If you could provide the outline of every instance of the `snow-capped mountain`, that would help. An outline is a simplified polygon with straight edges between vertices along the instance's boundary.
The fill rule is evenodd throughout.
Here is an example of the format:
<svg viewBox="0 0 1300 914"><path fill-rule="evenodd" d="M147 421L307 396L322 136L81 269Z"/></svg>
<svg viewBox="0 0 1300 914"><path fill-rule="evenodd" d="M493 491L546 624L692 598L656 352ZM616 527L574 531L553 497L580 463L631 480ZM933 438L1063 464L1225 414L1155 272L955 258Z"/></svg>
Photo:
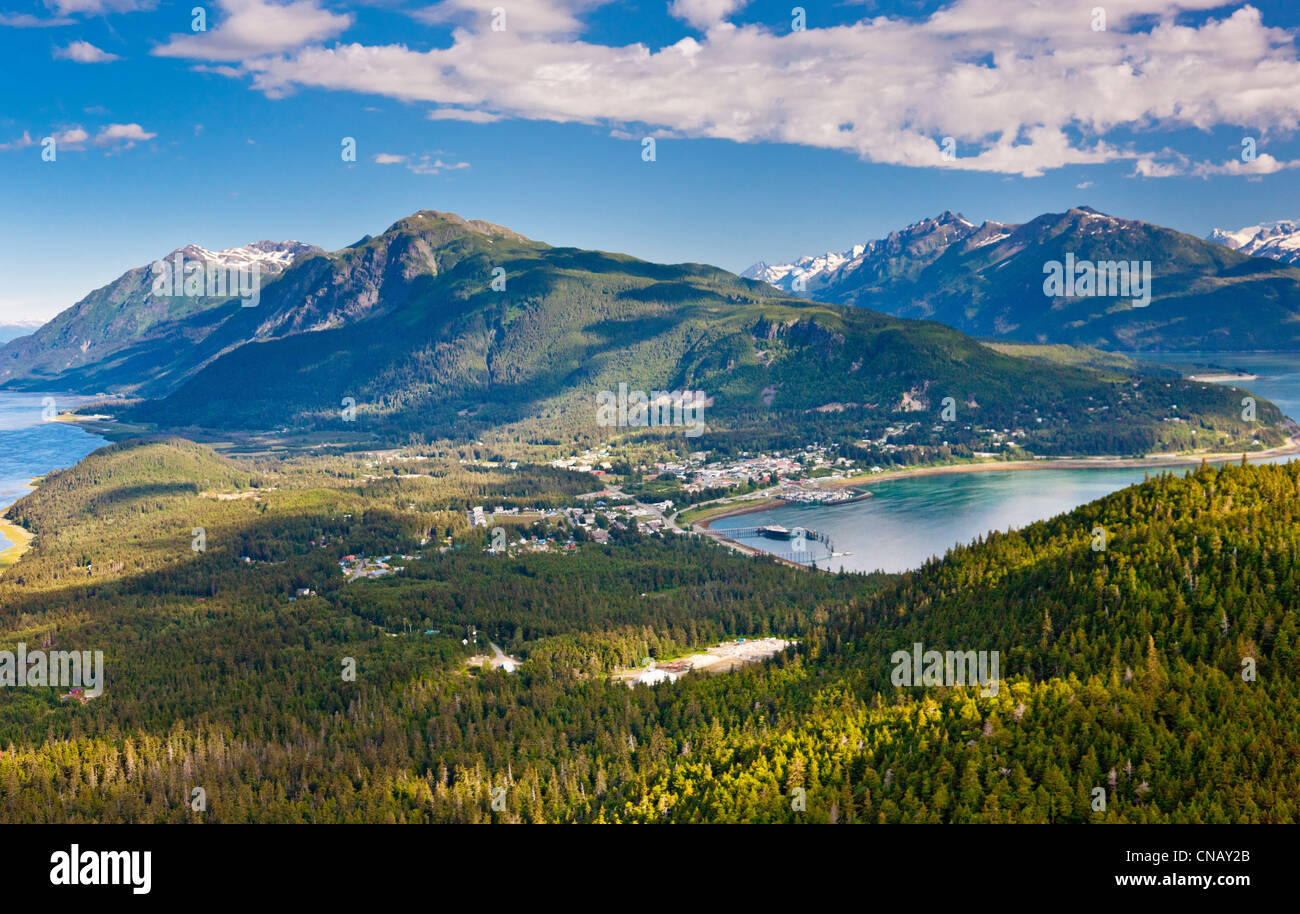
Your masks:
<svg viewBox="0 0 1300 914"><path fill-rule="evenodd" d="M1063 213L1046 213L1020 225L990 222L976 226L961 215L946 212L854 249L862 253L833 262L831 258L802 258L777 268L756 265L745 275L777 278L780 288L826 303L856 305L900 317L935 320L977 337L1002 337L1038 343L1070 343L1117 349L1215 349L1230 340L1237 349L1289 349L1300 344L1300 263L1284 263L1298 253L1294 222L1255 226L1209 241L1141 221L1113 216L1079 205ZM1078 264L1137 264L1151 280L1122 287L1117 266L1112 267L1116 285L1090 295L1053 296L1044 290L1045 268L1068 261ZM1252 253L1277 260L1242 269ZM804 289L790 288L799 279Z"/></svg>
<svg viewBox="0 0 1300 914"><path fill-rule="evenodd" d="M20 336L4 344L0 368L0 383L12 383L21 379L35 384L107 362L114 354L125 354L129 349L186 324L183 331L178 331L177 347L200 341L219 324L201 319L204 314L227 304L239 291L218 295L185 296L180 285L173 291L155 291L154 263L134 267L107 285L93 291L29 335ZM258 288L279 277L298 256L322 249L296 241L263 241L213 252L197 244L184 245L159 258L173 274L179 258L184 276L195 271L191 264L203 264L203 271L249 271L256 264Z"/></svg>
<svg viewBox="0 0 1300 914"><path fill-rule="evenodd" d="M996 242L1010 235L1018 226L1001 223L986 222L978 226L966 219L962 214L946 211L937 217L924 219L883 238L856 245L846 251L804 256L792 262L774 265L760 261L743 272L742 277L760 280L797 295L814 296L820 290L866 268L865 273L878 274L891 272L902 257L910 261L929 262L955 242L968 242L968 247L976 247Z"/></svg>
<svg viewBox="0 0 1300 914"><path fill-rule="evenodd" d="M1268 257L1287 264L1300 265L1300 220L1282 220L1250 226L1234 231L1216 229L1206 238L1250 256Z"/></svg>
<svg viewBox="0 0 1300 914"><path fill-rule="evenodd" d="M247 267L254 263L258 263L260 272L267 274L280 272L302 253L320 251L316 246L296 241L273 241L263 240L214 252L196 244L189 244L172 252L164 260L172 258L179 252L186 260L195 260L231 268Z"/></svg>
<svg viewBox="0 0 1300 914"><path fill-rule="evenodd" d="M844 252L829 252L819 255L807 255L791 263L772 265L759 261L741 273L742 277L758 280L796 294L807 293L810 285L814 288L821 284L819 280L843 266L860 258L869 246L865 244L859 244Z"/></svg>

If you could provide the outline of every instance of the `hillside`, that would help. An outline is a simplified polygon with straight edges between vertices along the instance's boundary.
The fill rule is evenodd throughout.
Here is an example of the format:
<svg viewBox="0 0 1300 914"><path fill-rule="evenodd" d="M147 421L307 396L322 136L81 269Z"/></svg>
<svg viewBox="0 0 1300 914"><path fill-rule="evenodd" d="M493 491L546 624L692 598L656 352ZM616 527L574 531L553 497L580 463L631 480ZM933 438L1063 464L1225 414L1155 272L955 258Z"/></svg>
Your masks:
<svg viewBox="0 0 1300 914"><path fill-rule="evenodd" d="M1300 549L1300 465L1282 466L1203 468L1185 477L1161 476L1057 518L962 548L831 614L823 641L810 637L806 715L782 714L768 735L737 725L708 749L671 763L634 810L637 821L799 821L781 802L795 783L822 800L814 820L881 822L1294 822L1300 813L1300 791L1288 761L1300 748L1300 671L1297 554ZM1003 681L995 697L980 696L974 688L901 688L893 683L893 653L919 644L936 651L999 651ZM1090 548L1097 526L1110 533L1105 551ZM792 706L797 686L781 696L780 707ZM1105 809L1095 806L1098 789L1105 794Z"/></svg>
<svg viewBox="0 0 1300 914"><path fill-rule="evenodd" d="M640 430L601 427L595 407L601 390L704 391L708 429L754 446L765 436L839 438L905 419L937 418L949 396L962 421L933 432L933 438L975 444L979 428L1019 429L1045 453L1135 453L1157 446L1193 447L1197 428L1212 433L1201 442L1278 443L1280 416L1270 404L1262 406L1260 427L1241 422L1239 392L1166 379L1157 385L1128 373L1030 360L999 353L945 326L783 296L768 286L699 264L659 265L624 255L547 246L501 228L426 210L338 254L304 257L267 291L262 306L235 317L198 347L213 356L175 391L122 412L123 419L174 428L352 435L373 442L478 438L527 444L592 442Z"/></svg>
<svg viewBox="0 0 1300 914"><path fill-rule="evenodd" d="M194 348L243 309L237 270L243 270L249 290L272 282L298 257L320 249L298 242L259 241L242 247L213 252L191 243L158 259L166 268L155 272L153 263L133 268L107 285L95 290L35 331L0 347L0 387L23 390L127 393L162 389L184 370ZM159 278L170 278L172 272L183 281L155 286ZM184 285L188 277L201 277L202 287ZM210 269L214 282L210 295L206 276ZM220 271L221 286L215 281Z"/></svg>
<svg viewBox="0 0 1300 914"><path fill-rule="evenodd" d="M899 316L937 320L969 334L1038 343L1059 343L1125 350L1293 350L1300 345L1300 269L1141 221L1117 218L1080 206L1064 213L1044 214L1022 225L987 222L978 226L951 212L916 224L877 242L858 246L856 256L838 261L832 270L790 263L777 270L780 285L790 288L796 275L801 275L808 295L823 301L867 307ZM1140 292L1130 284L1129 294L1046 295L1046 264L1094 264L1111 261L1150 262L1150 286Z"/></svg>
<svg viewBox="0 0 1300 914"><path fill-rule="evenodd" d="M815 574L732 554L701 539L621 532L603 547L582 539L572 551L494 557L464 519L464 491L518 505L568 499L539 468L481 470L433 463L379 472L338 458L237 464L181 441L125 445L99 452L19 502L17 513L38 527L36 547L0 579L0 641L105 650L106 690L91 702L60 702L55 689L13 689L0 724L0 780L23 788L0 792L4 820L416 822L618 821L997 822L1292 822L1300 811L1292 761L1300 748L1296 596L1300 591L1300 465L1204 468L1184 478L1166 474L1050 521L958 548L913 573L891 577ZM634 689L605 680L613 669L734 637L795 636L800 648L763 666ZM927 649L1000 652L997 695L963 687L894 685L892 654L921 641ZM350 552L412 553L400 575L346 583L335 562ZM472 627L524 659L518 674L465 668ZM170 796L202 783L209 803L198 816ZM464 547L440 551L419 544L426 532ZM206 552L190 549L194 526L207 530ZM341 657L357 661L356 679L339 676ZM1105 551L1090 548L1097 526L1109 531ZM506 787L504 809L491 807L492 789ZM795 787L806 791L806 810L790 803Z"/></svg>

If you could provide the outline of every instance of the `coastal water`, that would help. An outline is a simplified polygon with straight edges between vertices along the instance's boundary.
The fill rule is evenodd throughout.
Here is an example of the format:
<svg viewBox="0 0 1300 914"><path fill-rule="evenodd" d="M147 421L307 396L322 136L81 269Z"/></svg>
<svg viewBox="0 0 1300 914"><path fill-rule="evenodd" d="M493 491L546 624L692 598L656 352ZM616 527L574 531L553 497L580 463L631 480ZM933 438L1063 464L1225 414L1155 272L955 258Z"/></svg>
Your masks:
<svg viewBox="0 0 1300 914"><path fill-rule="evenodd" d="M887 479L867 484L874 497L862 501L835 505L792 505L721 519L711 526L720 532L772 524L807 528L829 535L836 551L852 554L831 556L818 544L809 540L809 552L820 569L898 572L918 567L930 558L996 530L1003 531L1047 519L1162 472L1186 473L1190 468L1131 468L1002 470ZM1176 355L1146 354L1142 357L1168 364L1207 365L1259 375L1257 380L1231 382L1277 404L1285 414L1300 421L1300 354L1181 353ZM732 537L742 543L777 554L791 550L789 543L756 537ZM1296 459L1288 455L1268 462Z"/></svg>
<svg viewBox="0 0 1300 914"><path fill-rule="evenodd" d="M88 399L56 394L0 392L0 511L30 491L27 484L32 478L75 464L88 454L109 443L106 439L89 433L70 423L49 420L51 402L55 409L69 408ZM0 532L0 553L13 544Z"/></svg>
<svg viewBox="0 0 1300 914"><path fill-rule="evenodd" d="M1128 469L1044 469L921 476L877 481L868 485L875 497L854 503L826 506L794 505L723 519L713 524L718 531L771 524L809 528L829 535L836 551L852 554L832 557L814 540L807 544L819 567L857 571L900 571L920 566L928 559L989 532L1019 527L1057 515L1141 480L1160 469ZM30 479L73 464L108 442L69 423L46 420L50 396L58 409L73 406L87 399L55 394L0 392L0 511L27 493ZM1207 366L1258 375L1256 380L1231 382L1277 404L1284 413L1300 421L1300 353L1206 353L1141 354L1142 358L1167 364ZM738 538L741 542L776 553L792 551L791 543L752 537ZM12 544L0 533L0 552Z"/></svg>
<svg viewBox="0 0 1300 914"><path fill-rule="evenodd" d="M1249 353L1191 352L1187 353L1126 353L1134 358L1182 368L1189 366L1207 366L1258 376L1253 380L1224 382L1244 389L1277 405L1284 414L1300 422L1300 353Z"/></svg>

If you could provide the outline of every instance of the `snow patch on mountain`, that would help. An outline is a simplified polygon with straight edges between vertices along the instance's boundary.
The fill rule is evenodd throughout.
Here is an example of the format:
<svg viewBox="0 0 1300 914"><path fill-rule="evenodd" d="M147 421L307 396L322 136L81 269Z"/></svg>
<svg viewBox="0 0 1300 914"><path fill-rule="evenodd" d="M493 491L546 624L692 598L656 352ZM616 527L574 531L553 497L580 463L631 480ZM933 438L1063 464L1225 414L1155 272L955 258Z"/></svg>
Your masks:
<svg viewBox="0 0 1300 914"><path fill-rule="evenodd" d="M846 251L802 256L795 261L773 265L760 260L739 275L747 278L759 280L796 295L808 295L835 279L845 276L874 258L894 256L900 251L921 248L932 251L943 249L956 242L969 240L973 247L994 243L1007 237L1018 226L1002 223L986 222L977 226L962 215L946 211L937 217L924 219L886 237L855 245Z"/></svg>
<svg viewBox="0 0 1300 914"><path fill-rule="evenodd" d="M975 242L970 246L974 248L982 247L996 243L1006 238L1010 237L1011 233L996 233Z"/></svg>
<svg viewBox="0 0 1300 914"><path fill-rule="evenodd" d="M261 273L279 273L303 253L322 251L317 246L295 241L277 241L261 240L238 247L227 248L215 252L196 244L189 244L170 253L165 259L173 259L178 252L185 259L236 269L248 267L256 262Z"/></svg>
<svg viewBox="0 0 1300 914"><path fill-rule="evenodd" d="M1284 263L1300 265L1300 220L1281 220L1274 222L1249 226L1236 230L1214 229L1206 239L1251 256L1267 257Z"/></svg>
<svg viewBox="0 0 1300 914"><path fill-rule="evenodd" d="M806 292L809 286L816 286L819 281L847 264L851 264L861 258L869 246L860 244L842 252L827 252L823 254L804 256L791 263L772 265L759 261L740 274L744 278L756 279L787 291Z"/></svg>

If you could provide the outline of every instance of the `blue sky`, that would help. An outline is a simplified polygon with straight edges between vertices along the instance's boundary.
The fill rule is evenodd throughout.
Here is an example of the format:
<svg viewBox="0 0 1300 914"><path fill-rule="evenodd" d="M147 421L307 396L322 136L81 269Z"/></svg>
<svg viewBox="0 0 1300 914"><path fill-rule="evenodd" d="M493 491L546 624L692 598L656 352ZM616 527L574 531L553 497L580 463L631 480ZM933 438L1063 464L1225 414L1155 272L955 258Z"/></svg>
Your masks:
<svg viewBox="0 0 1300 914"><path fill-rule="evenodd" d="M792 2L535 0L333 3L328 0L220 0L206 4L207 31L191 30L193 0L6 0L0 19L0 49L8 89L0 117L0 320L46 319L126 270L191 241L215 249L262 239L297 239L336 249L422 208L497 222L549 243L623 251L655 261L705 261L738 271L753 262L843 249L948 208L979 220L1019 221L1078 204L1195 233L1300 216L1300 50L1300 3L1149 0L954 0L950 2L804 3L805 29L793 31ZM641 159L645 136L656 137L655 162ZM1243 136L1255 138L1256 158L1241 160ZM45 137L56 138L56 161L41 159ZM341 157L344 137L356 139L356 162ZM955 137L955 161L939 154L945 135ZM1105 31L1094 28L1097 5L1108 10ZM504 30L492 29L495 7L505 9Z"/></svg>

